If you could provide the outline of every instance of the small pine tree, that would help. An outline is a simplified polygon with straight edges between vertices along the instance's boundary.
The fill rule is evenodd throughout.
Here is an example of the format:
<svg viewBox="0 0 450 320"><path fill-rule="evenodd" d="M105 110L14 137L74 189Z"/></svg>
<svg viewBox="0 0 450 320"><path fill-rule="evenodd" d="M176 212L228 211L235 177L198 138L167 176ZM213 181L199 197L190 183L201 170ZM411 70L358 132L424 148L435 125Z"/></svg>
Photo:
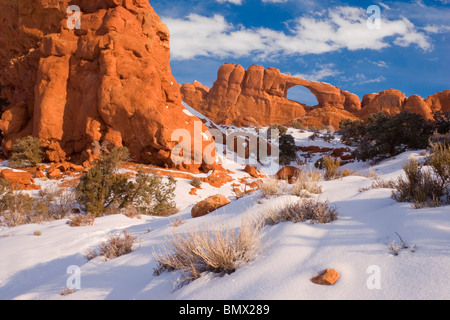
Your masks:
<svg viewBox="0 0 450 320"><path fill-rule="evenodd" d="M174 201L174 194L176 183L175 179L170 179L165 184L162 177L154 172L150 174L146 173L142 168L137 172L135 182L129 180L127 176L117 172L121 163L128 158L128 150L125 148L115 148L109 153L102 154L101 158L89 172L81 178L80 182L76 189L77 195L77 200L84 210L99 217L107 213L110 208L125 209L131 206L135 207L137 211L143 214L164 215L168 215L176 212L176 207Z"/></svg>
<svg viewBox="0 0 450 320"><path fill-rule="evenodd" d="M114 148L110 153L102 155L94 167L89 170L80 180L80 182L76 189L76 196L79 203L86 212L101 216L113 205L123 208L127 206L130 201L130 196L133 190L133 184L129 182L125 175L117 173L120 164L128 158L128 150L125 148Z"/></svg>
<svg viewBox="0 0 450 320"><path fill-rule="evenodd" d="M31 136L27 136L18 140L12 145L11 150L11 154L9 160L9 164L14 168L20 168L28 166L35 166L43 161L43 156L42 145L40 139Z"/></svg>
<svg viewBox="0 0 450 320"><path fill-rule="evenodd" d="M280 137L279 146L280 153L279 158L279 163L282 165L289 165L291 162L296 160L297 158L296 150L295 141L294 137L291 135L283 135Z"/></svg>

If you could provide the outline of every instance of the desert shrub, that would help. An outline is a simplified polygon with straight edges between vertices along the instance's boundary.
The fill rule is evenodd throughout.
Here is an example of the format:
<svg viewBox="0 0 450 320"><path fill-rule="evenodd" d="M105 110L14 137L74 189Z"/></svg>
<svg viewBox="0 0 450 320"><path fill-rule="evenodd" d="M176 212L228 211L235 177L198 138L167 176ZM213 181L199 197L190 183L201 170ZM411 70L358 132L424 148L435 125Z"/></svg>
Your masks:
<svg viewBox="0 0 450 320"><path fill-rule="evenodd" d="M330 133L326 133L321 136L324 141L329 143L336 138L334 134Z"/></svg>
<svg viewBox="0 0 450 320"><path fill-rule="evenodd" d="M155 172L147 173L143 170L139 170L136 175L136 181L133 185L133 191L131 197L131 204L142 214L147 214L161 216L167 216L177 212L176 203L174 202L176 185L176 180L168 178L167 182L163 182L163 177L159 175Z"/></svg>
<svg viewBox="0 0 450 320"><path fill-rule="evenodd" d="M321 176L320 172L311 170L309 171L301 171L301 175L298 177L297 182L293 185L291 190L291 194L296 196L303 197L307 196L306 192L312 194L321 194L323 191L321 186L317 182L321 180Z"/></svg>
<svg viewBox="0 0 450 320"><path fill-rule="evenodd" d="M182 218L178 217L170 221L171 225L171 226L175 228L180 226L184 224L185 222Z"/></svg>
<svg viewBox="0 0 450 320"><path fill-rule="evenodd" d="M28 195L17 190L9 189L7 187L0 199L0 212L1 222L9 227L13 227L22 224L26 223L32 211L33 207L33 199Z"/></svg>
<svg viewBox="0 0 450 320"><path fill-rule="evenodd" d="M34 210L35 212L40 214L44 220L57 220L65 218L66 215L70 214L72 210L76 205L76 197L74 192L67 190L63 190L58 188L50 189L52 188L40 189L39 196L35 199Z"/></svg>
<svg viewBox="0 0 450 320"><path fill-rule="evenodd" d="M340 129L338 132L341 136L341 140L344 144L349 145L351 145L360 141L361 140L365 133L365 129L364 122L360 120L357 120L345 119L340 122Z"/></svg>
<svg viewBox="0 0 450 320"><path fill-rule="evenodd" d="M392 196L397 202L412 202L415 208L432 207L436 207L445 204L450 203L450 196L449 192L450 178L449 172L450 164L450 149L442 146L434 147L434 152L431 161L430 166L426 166L413 159L403 165L403 168L406 178L400 177L397 183L397 187Z"/></svg>
<svg viewBox="0 0 450 320"><path fill-rule="evenodd" d="M18 140L12 145L11 149L11 153L9 159L9 163L11 167L16 168L20 168L28 166L35 166L43 161L43 156L42 145L40 139L31 136L27 136Z"/></svg>
<svg viewBox="0 0 450 320"><path fill-rule="evenodd" d="M120 234L110 236L107 241L101 243L97 251L91 249L85 256L90 260L98 256L104 257L104 261L112 259L131 253L133 250L133 245L137 242L137 237L129 233L125 230Z"/></svg>
<svg viewBox="0 0 450 320"><path fill-rule="evenodd" d="M435 173L439 178L441 182L441 186L444 190L450 186L450 145L436 144L432 146L430 163Z"/></svg>
<svg viewBox="0 0 450 320"><path fill-rule="evenodd" d="M68 225L72 227L78 227L91 226L94 224L95 220L95 216L91 214L83 215L85 214L77 214L79 215L75 215L69 216L69 218Z"/></svg>
<svg viewBox="0 0 450 320"><path fill-rule="evenodd" d="M267 138L270 139L275 139L284 135L287 133L288 128L282 125L278 124L270 125L267 131ZM276 131L276 135L274 136L272 136L272 131Z"/></svg>
<svg viewBox="0 0 450 320"><path fill-rule="evenodd" d="M292 128L296 129L301 130L305 129L305 127L301 122L295 121L291 123L290 126Z"/></svg>
<svg viewBox="0 0 450 320"><path fill-rule="evenodd" d="M58 197L51 203L49 213L50 217L51 217L55 219L61 219L65 218L66 215L70 214L73 208L75 207L76 203L76 198L74 192L68 191L63 191L59 197Z"/></svg>
<svg viewBox="0 0 450 320"><path fill-rule="evenodd" d="M320 134L319 131L314 131L313 134L308 137L308 140L314 141L319 138L320 138Z"/></svg>
<svg viewBox="0 0 450 320"><path fill-rule="evenodd" d="M397 116L391 117L381 112L380 113L371 115L366 121L362 122L358 120L354 121L350 120L343 120L340 125L341 127L342 141L348 144L359 143L355 153L356 158L363 161L370 160L376 162L389 157L397 155L409 149L423 149L428 147L429 143L429 139L434 130L432 125L421 116L417 114L407 112L403 112Z"/></svg>
<svg viewBox="0 0 450 320"><path fill-rule="evenodd" d="M440 134L436 132L430 137L430 145L432 146L438 144L445 146L450 146L450 132L448 132L444 134Z"/></svg>
<svg viewBox="0 0 450 320"><path fill-rule="evenodd" d="M370 187L365 188L361 188L360 187L359 192L369 191L367 190L384 188L389 189L396 189L397 187L397 182L393 180L385 180L378 178L376 178L372 183Z"/></svg>
<svg viewBox="0 0 450 320"><path fill-rule="evenodd" d="M303 170L303 176L305 176L307 180L307 181L314 182L318 182L322 180L322 175L320 171L311 169L305 173Z"/></svg>
<svg viewBox="0 0 450 320"><path fill-rule="evenodd" d="M166 244L162 246L160 252L154 254L158 266L155 270L155 275L158 275L165 271L172 271L179 270L182 274L182 278L179 286L184 285L200 277L203 272L211 272L221 275L234 273L241 265L254 259L258 251L260 242L261 232L260 226L244 220L239 230L227 228L222 224L203 231L192 231L185 235L174 233L171 239L168 239Z"/></svg>
<svg viewBox="0 0 450 320"><path fill-rule="evenodd" d="M202 180L200 178L194 177L190 182L190 184L194 187L198 189L200 189L202 185Z"/></svg>
<svg viewBox="0 0 450 320"><path fill-rule="evenodd" d="M439 111L433 114L433 120L431 121L431 125L435 131L439 134L444 135L450 132L450 112L445 112Z"/></svg>
<svg viewBox="0 0 450 320"><path fill-rule="evenodd" d="M329 223L338 219L338 210L334 207L330 207L328 201L323 202L316 199L306 199L291 203L287 203L275 208L266 211L262 213L263 225L274 225L283 222L291 222L295 223L309 221L313 224L320 223Z"/></svg>
<svg viewBox="0 0 450 320"><path fill-rule="evenodd" d="M342 176L339 172L338 168L339 169L341 165L341 163L340 159L336 159L332 157L327 156L323 157L323 166L325 170L324 177L325 180L332 180Z"/></svg>
<svg viewBox="0 0 450 320"><path fill-rule="evenodd" d="M293 136L291 135L285 135L287 134L280 136L279 145L279 164L284 165L289 165L293 160L294 162L297 158L295 140Z"/></svg>
<svg viewBox="0 0 450 320"><path fill-rule="evenodd" d="M277 196L282 194L283 192L278 180L274 179L266 179L259 185L259 189L262 193L265 198L269 198L273 196Z"/></svg>
<svg viewBox="0 0 450 320"><path fill-rule="evenodd" d="M321 194L323 191L322 187L316 183L314 182L300 181L293 185L292 190L292 194L301 197L305 196L305 191L311 194Z"/></svg>

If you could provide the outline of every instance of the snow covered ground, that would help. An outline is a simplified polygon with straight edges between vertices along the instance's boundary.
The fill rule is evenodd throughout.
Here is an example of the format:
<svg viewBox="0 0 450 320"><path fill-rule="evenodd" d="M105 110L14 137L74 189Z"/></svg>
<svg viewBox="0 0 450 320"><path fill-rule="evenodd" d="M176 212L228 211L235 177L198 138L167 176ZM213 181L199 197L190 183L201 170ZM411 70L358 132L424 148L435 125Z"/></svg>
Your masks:
<svg viewBox="0 0 450 320"><path fill-rule="evenodd" d="M240 267L235 273L221 277L210 273L176 290L179 272L164 273L158 276L152 274L157 265L153 255L173 232L182 233L222 222L238 228L244 217L256 215L274 206L300 199L291 195L265 199L259 191L237 199L233 196L231 182L219 189L204 185L197 196L187 195L191 187L188 180L178 179L176 200L181 212L171 217L156 217L144 216L132 219L122 215L114 215L96 219L93 226L73 228L65 220L0 229L0 299L53 299L57 300L86 299L127 299L246 300L354 299L450 299L450 206L415 210L409 203L398 203L391 199L391 189L374 189L359 193L359 188L371 186L372 180L363 176L350 176L339 180L320 182L324 192L318 197L338 207L339 219L331 224L315 225L307 223L284 223L264 227L259 253L253 261ZM90 261L84 257L88 250L95 248L110 236L125 230L138 237L133 253L105 262L100 256ZM410 156L419 157L420 151L406 153L372 167L365 163L353 163L343 167L366 174L373 170L383 179L394 179L402 174L401 166ZM230 204L202 218L191 219L190 210L194 204L210 195L222 193L231 200ZM337 270L342 277L333 287L317 286L309 280L328 267ZM81 288L70 295L60 295L67 287L67 281L73 278L72 270L77 270ZM310 133L294 131L297 144L327 146L324 141L308 141ZM224 167L234 172L233 178L248 177L242 170L244 165L228 161ZM394 241L400 245L399 234L410 248L401 250L395 257L387 246ZM175 219L182 219L185 223L175 228L172 224ZM339 142L333 140L332 144L339 146ZM38 230L41 236L33 235Z"/></svg>

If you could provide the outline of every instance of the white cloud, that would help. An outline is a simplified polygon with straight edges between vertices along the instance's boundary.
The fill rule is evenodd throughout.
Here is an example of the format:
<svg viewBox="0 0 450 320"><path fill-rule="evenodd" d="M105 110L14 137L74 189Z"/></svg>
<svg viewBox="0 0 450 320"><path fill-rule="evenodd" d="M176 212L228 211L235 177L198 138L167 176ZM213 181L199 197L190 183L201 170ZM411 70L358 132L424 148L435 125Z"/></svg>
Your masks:
<svg viewBox="0 0 450 320"><path fill-rule="evenodd" d="M368 78L366 75L358 73L355 77L355 81L352 86L359 85L374 83L379 83L387 81L385 80L387 79L383 76L379 76L375 78Z"/></svg>
<svg viewBox="0 0 450 320"><path fill-rule="evenodd" d="M311 81L316 81L318 82L331 77L341 74L342 73L335 69L335 65L333 64L327 64L323 65L316 66L319 67L315 69L311 72L307 74L299 73L292 76L297 77L298 77Z"/></svg>
<svg viewBox="0 0 450 320"><path fill-rule="evenodd" d="M242 5L242 0L215 0L219 3L231 3L237 5Z"/></svg>
<svg viewBox="0 0 450 320"><path fill-rule="evenodd" d="M221 15L207 17L195 14L190 14L184 19L163 18L164 22L168 25L172 35L171 41L173 59L183 60L201 56L212 56L221 58L234 57L254 56L262 60L279 55L295 55L318 54L346 49L351 51L368 49L373 50L378 50L395 45L403 47L416 46L425 51L432 50L431 41L424 31L417 28L412 22L405 18L393 20L382 19L381 29L370 30L367 26L368 15L365 9L347 6L329 9L325 14L305 16L300 17L290 24L290 32L279 31L266 28L247 28L241 25L234 25L230 23Z"/></svg>
<svg viewBox="0 0 450 320"><path fill-rule="evenodd" d="M289 0L262 0L263 3L284 3L288 1Z"/></svg>
<svg viewBox="0 0 450 320"><path fill-rule="evenodd" d="M450 26L440 25L442 26L432 25L428 25L423 28L427 33L435 34L439 33L443 33L450 32Z"/></svg>

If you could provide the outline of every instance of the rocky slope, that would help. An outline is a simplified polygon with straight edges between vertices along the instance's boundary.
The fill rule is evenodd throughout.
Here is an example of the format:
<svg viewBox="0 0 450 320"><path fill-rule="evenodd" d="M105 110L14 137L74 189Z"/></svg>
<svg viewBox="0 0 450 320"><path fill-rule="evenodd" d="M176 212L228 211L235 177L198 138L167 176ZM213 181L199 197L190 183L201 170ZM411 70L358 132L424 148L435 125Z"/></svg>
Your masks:
<svg viewBox="0 0 450 320"><path fill-rule="evenodd" d="M365 95L362 101L356 95L326 83L314 82L283 74L276 68L265 68L255 65L246 70L240 65L226 63L219 69L217 80L211 89L207 88L198 82L183 85L181 90L184 101L216 123L221 124L240 126L266 126L272 124L282 124L296 120L302 122L305 126L319 128L323 126L330 126L338 130L341 119L365 119L375 112L384 111L391 115L396 115L403 111L408 111L420 114L427 118L432 117L432 112L439 111L450 111L450 89L429 97L425 100L416 94L408 98L398 90L391 89L375 94ZM289 89L297 85L305 87L317 98L318 105L313 107L287 99L287 93Z"/></svg>
<svg viewBox="0 0 450 320"><path fill-rule="evenodd" d="M116 0L12 0L0 2L0 73L0 95L3 112L0 122L0 129L3 135L2 148L6 154L14 140L31 134L40 138L46 148L47 159L55 162L67 160L81 162L92 159L99 143L108 142L115 146L127 146L134 161L195 171L209 169L205 162L188 165L175 165L171 159L171 151L177 144L170 138L175 129L185 129L194 137L194 123L199 119L183 112L179 87L171 73L170 64L169 30L160 20L147 0L122 1ZM70 4L81 8L80 28L72 30L68 27L68 21L74 18L65 12ZM213 142L203 141L202 150ZM207 128L202 125L200 135L207 132ZM194 158L194 152L187 157Z"/></svg>

